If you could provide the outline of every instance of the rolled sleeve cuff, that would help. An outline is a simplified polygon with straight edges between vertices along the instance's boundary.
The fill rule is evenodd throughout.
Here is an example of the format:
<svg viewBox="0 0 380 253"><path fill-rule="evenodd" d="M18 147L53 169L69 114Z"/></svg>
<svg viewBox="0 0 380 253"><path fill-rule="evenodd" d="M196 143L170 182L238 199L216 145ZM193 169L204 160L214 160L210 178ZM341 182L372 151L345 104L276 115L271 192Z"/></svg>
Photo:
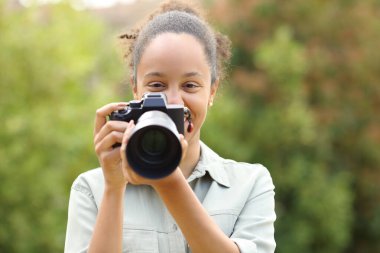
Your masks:
<svg viewBox="0 0 380 253"><path fill-rule="evenodd" d="M255 243L249 240L238 238L231 238L231 239L238 247L241 253L257 253L257 248Z"/></svg>

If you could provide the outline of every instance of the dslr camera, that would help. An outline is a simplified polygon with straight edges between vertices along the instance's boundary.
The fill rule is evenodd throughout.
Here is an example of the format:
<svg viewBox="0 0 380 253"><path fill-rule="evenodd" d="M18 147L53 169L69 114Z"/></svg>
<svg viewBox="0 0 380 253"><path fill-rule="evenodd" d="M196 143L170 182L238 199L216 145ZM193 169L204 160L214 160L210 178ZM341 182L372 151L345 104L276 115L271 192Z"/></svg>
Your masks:
<svg viewBox="0 0 380 253"><path fill-rule="evenodd" d="M179 134L184 134L184 105L174 104L168 105L165 94L163 93L146 93L141 100L132 100L125 109L112 112L109 116L109 120L115 120L128 122L132 119L135 123L135 127L132 132L125 151L128 162L132 169L141 176L152 179L157 179L165 177L172 173L177 168L182 156L182 150L179 137Z"/></svg>

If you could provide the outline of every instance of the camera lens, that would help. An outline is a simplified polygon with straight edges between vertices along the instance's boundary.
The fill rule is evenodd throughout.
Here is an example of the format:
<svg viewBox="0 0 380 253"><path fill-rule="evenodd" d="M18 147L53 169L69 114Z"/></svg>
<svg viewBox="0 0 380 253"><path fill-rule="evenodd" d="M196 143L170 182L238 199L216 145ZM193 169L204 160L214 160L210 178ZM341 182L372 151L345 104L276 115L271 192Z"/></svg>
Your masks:
<svg viewBox="0 0 380 253"><path fill-rule="evenodd" d="M141 171L143 167L148 168L155 168L155 171L147 171L144 175L147 173L159 173L159 170L163 170L158 166L167 166L168 162L167 159L171 152L168 148L173 144L172 133L165 128L155 125L151 125L141 129L132 136L132 142L135 143L135 148L131 147L130 159L133 163L137 171ZM150 175L147 177L151 177Z"/></svg>
<svg viewBox="0 0 380 253"><path fill-rule="evenodd" d="M156 179L167 176L173 172L177 167L180 161L182 154L182 150L179 138L179 134L175 124L166 113L159 111L148 111L141 115L132 133L127 145L126 154L128 162L134 171L140 175L147 178Z"/></svg>
<svg viewBox="0 0 380 253"><path fill-rule="evenodd" d="M166 150L167 146L167 139L164 133L161 131L155 129L151 129L144 134L141 139L141 147L143 152L150 156L159 156L164 154Z"/></svg>

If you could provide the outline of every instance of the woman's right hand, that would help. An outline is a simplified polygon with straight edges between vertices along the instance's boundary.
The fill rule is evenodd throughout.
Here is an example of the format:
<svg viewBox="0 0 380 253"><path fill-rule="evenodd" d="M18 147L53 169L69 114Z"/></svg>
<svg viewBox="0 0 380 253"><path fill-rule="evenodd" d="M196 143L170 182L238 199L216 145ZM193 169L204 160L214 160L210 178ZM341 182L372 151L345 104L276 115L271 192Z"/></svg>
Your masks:
<svg viewBox="0 0 380 253"><path fill-rule="evenodd" d="M130 126L129 122L119 121L107 121L107 116L111 114L114 111L124 109L129 104L125 102L115 103L108 104L98 109L96 112L94 131L94 141L95 151L103 171L106 187L114 189L124 189L127 183L122 170L122 161L120 153L120 147L114 147L113 145L117 143L122 143L124 133Z"/></svg>

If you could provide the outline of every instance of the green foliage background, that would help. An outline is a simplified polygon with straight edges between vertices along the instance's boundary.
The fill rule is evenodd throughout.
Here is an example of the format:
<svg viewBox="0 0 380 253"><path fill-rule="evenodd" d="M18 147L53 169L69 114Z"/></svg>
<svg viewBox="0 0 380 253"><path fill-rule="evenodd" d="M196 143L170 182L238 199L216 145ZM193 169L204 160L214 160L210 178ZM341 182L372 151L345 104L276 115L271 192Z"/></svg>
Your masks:
<svg viewBox="0 0 380 253"><path fill-rule="evenodd" d="M271 171L276 187L276 230L277 252L380 252L380 191L378 182L380 178L380 119L379 115L380 97L380 52L377 45L380 40L380 3L375 0L304 1L248 0L204 1L217 25L233 40L233 57L228 79L224 83L210 112L202 133L202 139L225 157L253 163L262 163ZM130 99L129 89L123 82L127 74L117 50L115 31L90 13L74 11L67 3L47 7L11 8L6 0L0 0L0 113L2 121L0 135L0 252L63 252L68 199L71 183L79 173L98 166L92 143L92 130L95 110L107 102Z"/></svg>
<svg viewBox="0 0 380 253"><path fill-rule="evenodd" d="M79 172L98 166L92 143L92 130L95 110L101 105L112 101L115 97L112 86L121 75L121 62L113 49L115 43L107 33L103 24L86 14L75 11L66 4L52 6L44 10L33 7L26 9L11 9L2 1L0 7L0 83L1 87L0 100L0 114L3 119L0 134L1 147L0 156L0 252L63 252L69 190L73 180Z"/></svg>

